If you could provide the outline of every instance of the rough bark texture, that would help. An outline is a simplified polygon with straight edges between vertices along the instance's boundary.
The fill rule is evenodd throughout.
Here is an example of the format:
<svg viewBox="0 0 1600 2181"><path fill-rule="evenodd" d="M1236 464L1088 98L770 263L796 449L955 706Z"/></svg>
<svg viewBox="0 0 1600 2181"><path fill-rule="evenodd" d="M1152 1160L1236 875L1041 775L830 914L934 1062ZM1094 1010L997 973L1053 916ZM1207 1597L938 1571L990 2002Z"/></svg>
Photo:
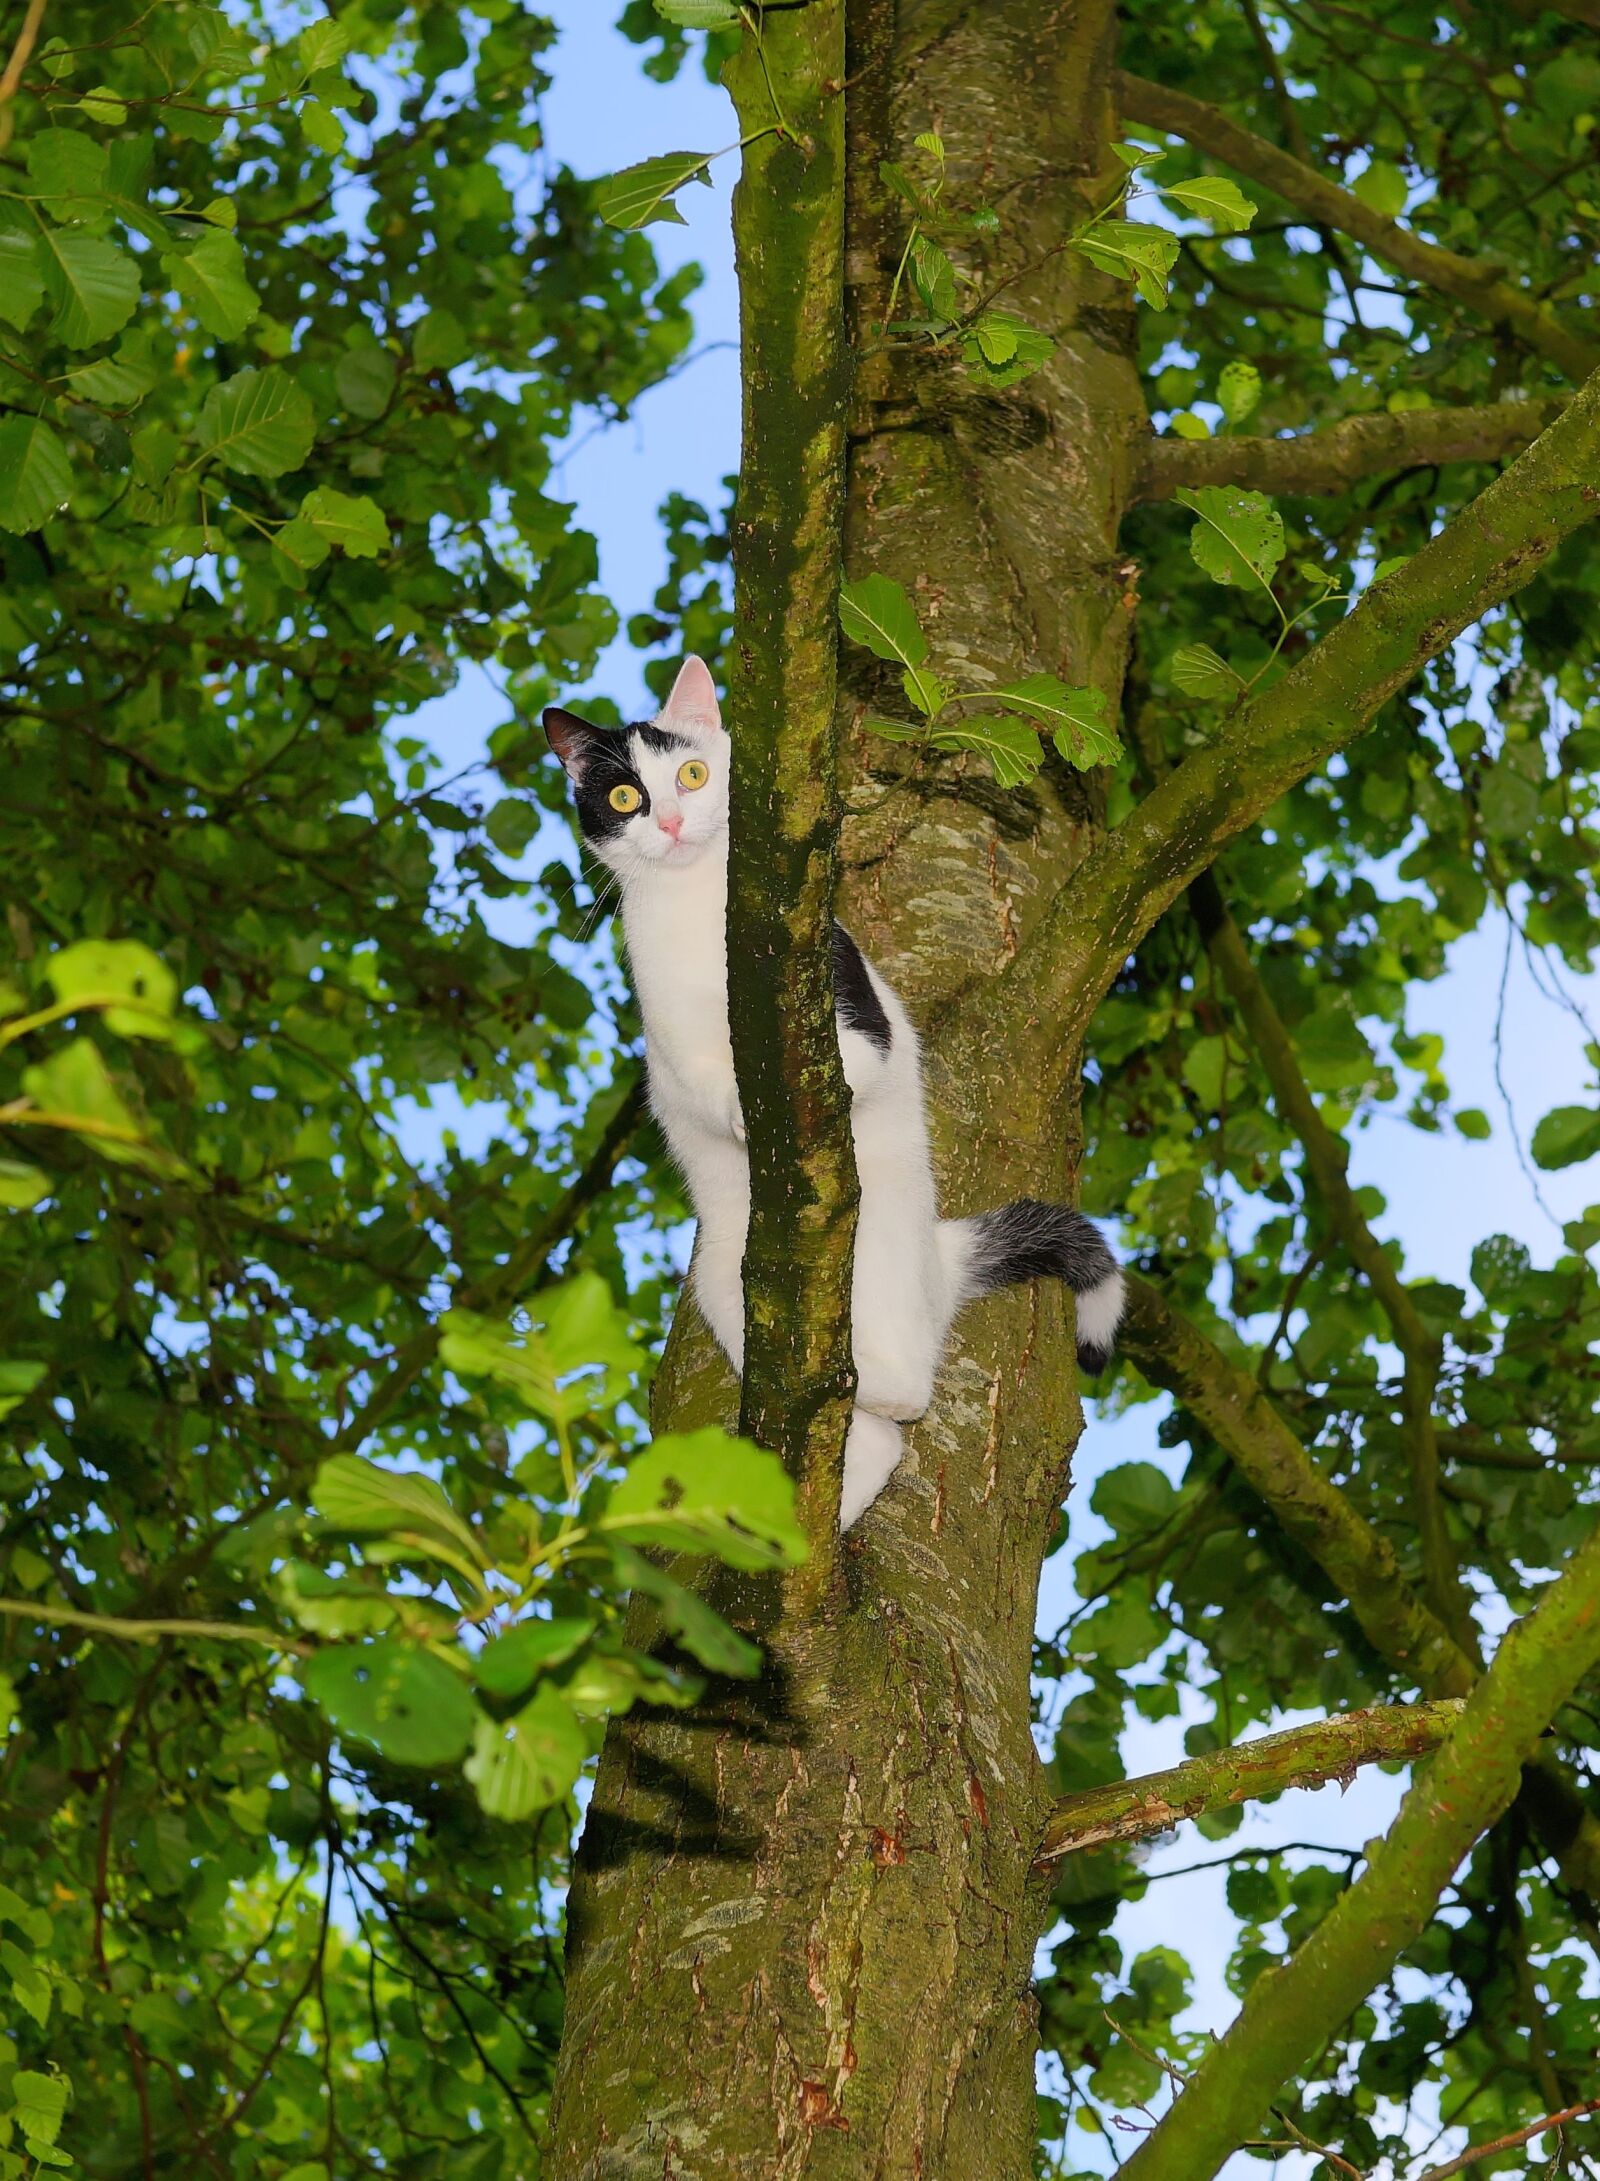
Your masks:
<svg viewBox="0 0 1600 2181"><path fill-rule="evenodd" d="M572 1897L568 2019L551 2170L559 2176L1016 2176L1029 2170L1034 2123L1032 1957L1047 1898L1033 1862L1050 1807L1030 1732L1029 1670L1039 1570L1079 1425L1068 1308L1053 1289L985 1302L960 1325L931 1416L914 1430L900 1475L845 1547L839 1584L811 1608L754 1583L723 1597L765 1641L773 1667L755 1708L743 1691L683 1718L627 1720L611 1730ZM1063 337L1053 366L1007 396L980 395L949 365L882 353L865 362L853 430L846 525L848 571L881 570L911 587L941 655L996 681L1043 667L1118 694L1131 608L1115 536L1145 418L1133 365L1131 301L1071 253L1058 253L1014 290L1016 304ZM1105 189L1111 8L1054 9L1026 0L945 9L852 5L849 279L857 341L881 309L903 232L877 190L877 160L937 122L960 185L1006 196L1008 259L1031 262ZM1054 762L1029 792L1001 794L976 758L925 758L864 738L849 750L841 912L926 1025L1011 958L1097 832L1094 790ZM934 1028L926 1050L938 1161L947 1208L959 1213L1018 1194L1067 1195L1078 1157L1075 1059L1040 1067L984 1038L943 1040ZM656 1396L674 1423L728 1410L728 1381L683 1314ZM857 652L845 661L848 721L872 696L876 666Z"/></svg>

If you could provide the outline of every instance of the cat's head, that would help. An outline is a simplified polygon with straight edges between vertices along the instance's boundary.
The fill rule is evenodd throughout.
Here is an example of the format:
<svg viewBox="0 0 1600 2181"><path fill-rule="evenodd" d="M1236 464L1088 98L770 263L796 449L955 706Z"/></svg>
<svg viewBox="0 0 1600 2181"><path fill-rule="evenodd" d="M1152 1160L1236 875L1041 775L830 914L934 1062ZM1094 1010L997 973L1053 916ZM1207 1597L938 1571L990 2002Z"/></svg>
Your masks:
<svg viewBox="0 0 1600 2181"><path fill-rule="evenodd" d="M665 706L653 722L614 730L598 727L557 706L545 709L542 722L551 746L572 781L581 830L591 851L626 882L647 872L689 868L724 846L728 824L730 741L722 726L714 682L704 662L690 655L680 672Z"/></svg>

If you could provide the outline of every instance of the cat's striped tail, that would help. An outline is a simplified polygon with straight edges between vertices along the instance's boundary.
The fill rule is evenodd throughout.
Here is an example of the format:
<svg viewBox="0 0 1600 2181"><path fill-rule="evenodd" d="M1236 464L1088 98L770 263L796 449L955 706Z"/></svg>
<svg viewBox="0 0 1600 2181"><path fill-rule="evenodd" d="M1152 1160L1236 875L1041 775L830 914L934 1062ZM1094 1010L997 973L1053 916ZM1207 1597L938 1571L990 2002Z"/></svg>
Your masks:
<svg viewBox="0 0 1600 2181"><path fill-rule="evenodd" d="M955 1284L956 1307L980 1295L1042 1277L1060 1278L1074 1293L1079 1368L1090 1375L1103 1371L1110 1359L1125 1300L1125 1281L1107 1244L1092 1222L1071 1207L1024 1199L968 1219L940 1222L939 1239Z"/></svg>

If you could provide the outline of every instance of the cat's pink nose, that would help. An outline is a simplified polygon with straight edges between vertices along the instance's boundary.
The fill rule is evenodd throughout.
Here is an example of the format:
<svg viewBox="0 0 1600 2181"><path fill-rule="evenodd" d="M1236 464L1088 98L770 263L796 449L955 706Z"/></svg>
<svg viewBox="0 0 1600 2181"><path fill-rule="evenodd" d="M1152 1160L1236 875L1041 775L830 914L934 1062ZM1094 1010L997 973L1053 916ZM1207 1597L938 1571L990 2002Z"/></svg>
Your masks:
<svg viewBox="0 0 1600 2181"><path fill-rule="evenodd" d="M680 837L683 820L681 813L658 815L658 828L668 835L676 843Z"/></svg>

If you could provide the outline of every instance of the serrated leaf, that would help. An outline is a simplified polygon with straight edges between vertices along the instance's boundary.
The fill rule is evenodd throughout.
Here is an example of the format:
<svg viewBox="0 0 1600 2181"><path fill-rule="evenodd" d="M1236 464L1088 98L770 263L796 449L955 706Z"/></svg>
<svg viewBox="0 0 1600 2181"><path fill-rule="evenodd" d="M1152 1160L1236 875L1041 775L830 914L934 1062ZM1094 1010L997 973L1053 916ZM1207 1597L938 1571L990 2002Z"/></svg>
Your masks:
<svg viewBox="0 0 1600 2181"><path fill-rule="evenodd" d="M929 738L934 747L947 751L974 753L987 759L1001 788L1019 787L1034 776L1043 760L1043 749L1037 731L1024 720L1009 714L978 715L932 731Z"/></svg>
<svg viewBox="0 0 1600 2181"><path fill-rule="evenodd" d="M207 229L186 253L166 252L162 260L171 281L202 327L220 339L234 339L258 316L259 302L246 277L243 252L235 236L215 227Z"/></svg>
<svg viewBox="0 0 1600 2181"><path fill-rule="evenodd" d="M1167 283L1180 251L1179 239L1167 231L1139 223L1108 219L1097 222L1074 242L1074 246L1099 269L1119 278L1133 280L1141 296L1155 308L1164 309L1167 303Z"/></svg>
<svg viewBox="0 0 1600 2181"><path fill-rule="evenodd" d="M15 415L0 421L0 529L19 534L36 529L67 500L73 476L65 449L55 430L40 418Z"/></svg>
<svg viewBox="0 0 1600 2181"><path fill-rule="evenodd" d="M56 306L49 330L68 347L88 347L108 338L124 326L137 305L140 287L137 265L128 252L102 238L45 227L38 240L46 293Z"/></svg>
<svg viewBox="0 0 1600 2181"><path fill-rule="evenodd" d="M109 156L106 145L81 131L66 127L49 127L33 135L28 142L26 161L29 179L36 193L47 200L70 199L92 200L104 195L108 184ZM64 206L52 201L51 210L58 216L68 216Z"/></svg>
<svg viewBox="0 0 1600 2181"><path fill-rule="evenodd" d="M909 700L915 708L928 717L936 715L947 701L948 692L943 682L925 667L907 667L902 674L902 685Z"/></svg>
<svg viewBox="0 0 1600 2181"><path fill-rule="evenodd" d="M36 238L11 232L0 232L0 318L17 330L22 330L45 299L46 289L42 263Z"/></svg>
<svg viewBox="0 0 1600 2181"><path fill-rule="evenodd" d="M985 361L993 365L1003 365L1015 357L1018 346L1018 335L1014 324L1008 322L1002 314L986 313L975 324L973 332Z"/></svg>
<svg viewBox="0 0 1600 2181"><path fill-rule="evenodd" d="M311 400L280 367L247 368L212 388L202 405L196 435L203 450L242 474L273 477L300 467L310 450L316 429Z"/></svg>
<svg viewBox="0 0 1600 2181"><path fill-rule="evenodd" d="M478 1720L465 1770L487 1815L508 1822L520 1821L562 1799L575 1783L588 1752L588 1739L570 1704L553 1685L544 1682L527 1705L508 1721Z"/></svg>
<svg viewBox="0 0 1600 2181"><path fill-rule="evenodd" d="M574 1657L594 1633L597 1624L591 1619L573 1616L557 1616L549 1619L527 1621L492 1640L473 1660L473 1674L479 1686L498 1698L519 1697L537 1678Z"/></svg>
<svg viewBox="0 0 1600 2181"><path fill-rule="evenodd" d="M109 358L76 368L67 374L72 390L83 400L114 408L129 408L135 405L155 383L155 370L142 362L131 363Z"/></svg>
<svg viewBox="0 0 1600 2181"><path fill-rule="evenodd" d="M1262 388L1261 374L1254 366L1241 360L1234 360L1225 365L1218 378L1217 399L1229 424L1241 424L1259 405Z"/></svg>
<svg viewBox="0 0 1600 2181"><path fill-rule="evenodd" d="M299 1668L302 1683L339 1733L356 1735L396 1763L439 1768L451 1766L463 1756L471 1740L477 1715L470 1693L459 1676L428 1649L400 1638L381 1637L360 1645L341 1645L320 1650Z"/></svg>
<svg viewBox="0 0 1600 2181"><path fill-rule="evenodd" d="M10 2097L19 2124L27 2137L48 2146L54 2144L66 2111L69 2085L64 2077L21 2068L13 2075L10 2086Z"/></svg>
<svg viewBox="0 0 1600 2181"><path fill-rule="evenodd" d="M360 1536L407 1536L449 1544L466 1564L483 1564L483 1553L477 1537L436 1482L420 1473L388 1470L360 1456L344 1453L327 1458L318 1468L311 1496L317 1512L333 1530Z"/></svg>
<svg viewBox="0 0 1600 2181"><path fill-rule="evenodd" d="M1216 176L1202 176L1186 182L1164 185L1162 195L1179 203L1192 216L1206 219L1221 232L1243 232L1249 228L1258 208L1232 180Z"/></svg>
<svg viewBox="0 0 1600 2181"><path fill-rule="evenodd" d="M318 487L306 495L301 504L299 517L330 544L339 546L352 558L371 558L388 548L390 541L385 516L370 496L350 496L329 487Z"/></svg>
<svg viewBox="0 0 1600 2181"><path fill-rule="evenodd" d="M529 1310L533 1321L524 1335L504 1324L458 1308L445 1314L439 1355L449 1369L463 1376L488 1376L510 1389L529 1410L552 1421L568 1421L615 1406L643 1367L644 1355L634 1342L604 1280L595 1272L585 1272L539 1294Z"/></svg>
<svg viewBox="0 0 1600 2181"><path fill-rule="evenodd" d="M879 573L841 586L839 613L844 636L867 647L875 656L912 668L921 666L928 656L928 642L904 587Z"/></svg>
<svg viewBox="0 0 1600 2181"><path fill-rule="evenodd" d="M799 1565L807 1555L804 1538L793 1518L794 1486L776 1456L748 1441L710 1426L692 1433L663 1435L633 1461L614 1491L598 1527L607 1535L635 1545L658 1545L676 1551L713 1554L730 1566L751 1570Z"/></svg>
<svg viewBox="0 0 1600 2181"><path fill-rule="evenodd" d="M654 0L655 12L676 27L692 29L716 29L738 24L741 20L736 0Z"/></svg>
<svg viewBox="0 0 1600 2181"><path fill-rule="evenodd" d="M962 338L962 359L977 372L983 383L996 390L1025 380L1051 358L1057 345L1053 337L1016 314L1002 310L988 310ZM1010 352L999 356L1000 349Z"/></svg>
<svg viewBox="0 0 1600 2181"><path fill-rule="evenodd" d="M297 56L301 67L309 75L337 65L349 51L351 42L349 32L333 18L323 18L311 24L301 32L297 41Z"/></svg>
<svg viewBox="0 0 1600 2181"><path fill-rule="evenodd" d="M1190 536L1190 553L1201 569L1221 584L1267 587L1285 552L1283 523L1269 499L1258 493L1219 486L1180 489L1173 497L1199 518Z"/></svg>
<svg viewBox="0 0 1600 2181"><path fill-rule="evenodd" d="M945 149L942 137L935 131L920 132L914 139L914 147L925 152L942 162L945 156Z"/></svg>
<svg viewBox="0 0 1600 2181"><path fill-rule="evenodd" d="M309 521L295 517L274 534L272 541L274 554L280 556L283 564L280 571L296 588L303 587L305 577L328 558L331 548L329 540Z"/></svg>
<svg viewBox="0 0 1600 2181"><path fill-rule="evenodd" d="M316 149L331 157L336 157L342 152L346 140L344 126L335 113L319 99L307 98L301 104L299 111L300 127L307 141Z"/></svg>
<svg viewBox="0 0 1600 2181"><path fill-rule="evenodd" d="M888 740L903 743L926 743L928 736L928 731L925 723L907 723L869 715L862 719L861 726L866 730Z"/></svg>
<svg viewBox="0 0 1600 2181"><path fill-rule="evenodd" d="M1038 673L1022 681L990 690L988 696L1017 710L1050 733L1061 755L1079 769L1115 762L1122 752L1117 732L1106 724L1107 701L1104 693L1091 687L1071 687L1049 673Z"/></svg>
<svg viewBox="0 0 1600 2181"><path fill-rule="evenodd" d="M953 320L958 313L957 285L955 269L947 254L929 237L919 234L912 245L910 267L913 283L931 317L946 322Z"/></svg>
<svg viewBox="0 0 1600 2181"><path fill-rule="evenodd" d="M654 221L686 225L681 212L672 200L676 192L692 179L707 180L706 170L713 155L681 151L646 160L615 173L597 184L596 208L605 223L625 231L636 230Z"/></svg>
<svg viewBox="0 0 1600 2181"><path fill-rule="evenodd" d="M1243 685L1241 678L1212 647L1202 644L1182 646L1173 655L1168 668L1169 677L1177 688L1189 694L1210 700L1226 701L1237 695Z"/></svg>

